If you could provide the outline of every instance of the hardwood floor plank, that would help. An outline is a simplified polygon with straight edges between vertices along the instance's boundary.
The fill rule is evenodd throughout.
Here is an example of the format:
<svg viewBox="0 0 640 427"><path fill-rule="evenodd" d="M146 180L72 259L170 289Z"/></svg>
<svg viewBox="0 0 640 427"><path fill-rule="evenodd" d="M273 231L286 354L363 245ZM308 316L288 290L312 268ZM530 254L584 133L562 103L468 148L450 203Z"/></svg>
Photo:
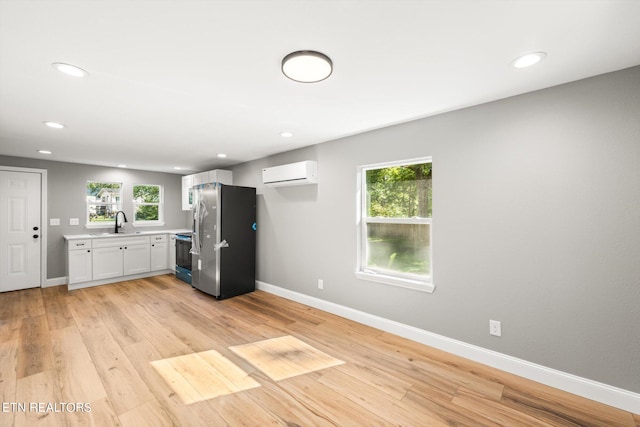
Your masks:
<svg viewBox="0 0 640 427"><path fill-rule="evenodd" d="M146 309L146 307L138 304L134 304L127 306L119 306L121 310L125 315L138 329L141 335L157 349L161 355L165 358L191 353L193 351L172 333L162 326Z"/></svg>
<svg viewBox="0 0 640 427"><path fill-rule="evenodd" d="M16 383L17 381L16 372L18 345L17 340L6 341L0 342L0 402L10 404L13 402L17 402L16 397ZM1 424L12 425L14 421L15 412L10 410L9 412L3 412L0 416Z"/></svg>
<svg viewBox="0 0 640 427"><path fill-rule="evenodd" d="M380 393L378 389L365 383L354 377L337 370L329 370L322 373L317 382L324 385L372 413L385 420L387 425L404 425L408 426L421 425L431 425L446 426L447 424L438 420L434 415L425 410L418 411L415 407L408 407L400 400L390 398L385 394Z"/></svg>
<svg viewBox="0 0 640 427"><path fill-rule="evenodd" d="M34 288L30 289L27 289L20 293L21 299L21 309L26 317L34 317L39 316L45 314L45 308L42 295L38 288Z"/></svg>
<svg viewBox="0 0 640 427"><path fill-rule="evenodd" d="M118 417L122 426L123 427L169 427L174 425L167 413L157 400L154 399L123 414Z"/></svg>
<svg viewBox="0 0 640 427"><path fill-rule="evenodd" d="M328 387L319 383L310 375L294 377L278 383L281 388L295 399L299 401L304 401L307 406L317 415L328 420L332 420L340 425L370 425L383 426L389 423L383 419Z"/></svg>
<svg viewBox="0 0 640 427"><path fill-rule="evenodd" d="M154 397L138 373L107 328L102 327L82 332L83 340L92 359L109 399L112 403L117 415L124 413L153 399Z"/></svg>
<svg viewBox="0 0 640 427"><path fill-rule="evenodd" d="M112 405L108 398L104 398L97 401L89 402L91 410L89 412L85 411L84 412L78 411L67 414L66 420L69 427L103 427L107 426L112 427L116 427L120 426L120 423Z"/></svg>
<svg viewBox="0 0 640 427"><path fill-rule="evenodd" d="M54 368L53 356L51 340L46 315L23 318L19 334L18 344L19 343L16 372L18 379L49 370Z"/></svg>
<svg viewBox="0 0 640 427"><path fill-rule="evenodd" d="M210 403L220 414L223 419L231 426L244 426L248 427L263 426L282 426L283 424L274 416L257 405L244 393L237 393L219 397Z"/></svg>
<svg viewBox="0 0 640 427"><path fill-rule="evenodd" d="M48 404L54 405L62 401L60 394L60 386L57 381L56 373L52 370L46 370L24 377L18 379L16 386L16 402L22 402L26 404L26 410L15 412L15 426L31 426L36 425L41 426L67 426L66 414L62 412L55 412L55 408L49 411Z"/></svg>
<svg viewBox="0 0 640 427"><path fill-rule="evenodd" d="M74 291L69 294L66 300L69 307L69 310L74 319L75 324L80 332L103 326L105 325L95 309L94 305L90 303L88 298L86 298L86 293L82 293L78 291Z"/></svg>
<svg viewBox="0 0 640 427"><path fill-rule="evenodd" d="M547 422L551 425L563 426L567 425L608 427L613 425L617 426L634 427L634 420L630 413L624 412L603 404L589 400L540 385L534 394L529 390L517 390L510 387L505 387L504 395L502 401L504 405L535 417Z"/></svg>
<svg viewBox="0 0 640 427"><path fill-rule="evenodd" d="M262 409L270 414L282 424L286 426L313 426L318 427L337 426L341 425L338 420L334 421L316 412L303 401L297 400L283 390L277 384L267 380L262 382L262 387L249 390L246 393L256 405L259 405Z"/></svg>
<svg viewBox="0 0 640 427"><path fill-rule="evenodd" d="M62 389L62 398L67 402L95 402L107 398L107 394L90 355L79 332L75 326L65 328L52 331L53 348L55 364L58 381Z"/></svg>
<svg viewBox="0 0 640 427"><path fill-rule="evenodd" d="M64 286L56 286L58 287L43 288L43 303L49 327L52 330L59 329L74 325L76 324L65 300L66 290ZM63 288L65 293L61 293Z"/></svg>
<svg viewBox="0 0 640 427"><path fill-rule="evenodd" d="M456 405L460 406L461 411L476 413L481 418L490 420L500 425L521 425L531 427L541 427L548 426L549 424L528 414L517 411L491 399L484 398L473 391L467 390L461 388L454 397L452 402Z"/></svg>
<svg viewBox="0 0 640 427"><path fill-rule="evenodd" d="M357 363L347 363L335 367L335 370L351 376L368 385L374 387L379 391L383 393L388 397L394 399L399 400L403 398L412 386L411 382L403 380L397 376L388 373L378 368L368 365Z"/></svg>
<svg viewBox="0 0 640 427"><path fill-rule="evenodd" d="M112 301L108 300L94 305L94 308L113 337L121 347L141 341L145 338L139 330Z"/></svg>

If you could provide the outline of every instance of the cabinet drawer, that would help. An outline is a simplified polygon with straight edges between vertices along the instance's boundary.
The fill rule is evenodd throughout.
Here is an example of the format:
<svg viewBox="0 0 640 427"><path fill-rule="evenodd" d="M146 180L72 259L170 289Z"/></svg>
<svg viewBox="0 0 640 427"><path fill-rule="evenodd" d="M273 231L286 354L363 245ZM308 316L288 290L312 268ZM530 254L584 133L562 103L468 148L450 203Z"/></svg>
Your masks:
<svg viewBox="0 0 640 427"><path fill-rule="evenodd" d="M165 234L161 234L163 235L152 235L150 236L151 244L165 242L169 241L168 240L168 236Z"/></svg>
<svg viewBox="0 0 640 427"><path fill-rule="evenodd" d="M68 250L89 249L93 248L92 247L91 240L89 239L84 239L80 240L69 240L68 243Z"/></svg>

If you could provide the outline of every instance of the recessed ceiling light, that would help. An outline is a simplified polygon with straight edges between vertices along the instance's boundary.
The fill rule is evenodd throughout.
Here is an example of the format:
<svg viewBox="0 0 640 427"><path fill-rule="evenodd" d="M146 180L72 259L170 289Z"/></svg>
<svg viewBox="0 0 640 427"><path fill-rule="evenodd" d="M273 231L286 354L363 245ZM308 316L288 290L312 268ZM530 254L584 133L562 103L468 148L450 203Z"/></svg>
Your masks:
<svg viewBox="0 0 640 427"><path fill-rule="evenodd" d="M221 153L217 155L217 157L221 158L225 158L228 156L226 155L227 154Z"/></svg>
<svg viewBox="0 0 640 427"><path fill-rule="evenodd" d="M546 52L532 52L534 53L529 53L521 56L515 59L511 64L516 68L523 68L531 66L536 64L542 60L546 57Z"/></svg>
<svg viewBox="0 0 640 427"><path fill-rule="evenodd" d="M60 123L49 121L44 121L43 123L47 126L51 128L57 129L61 129L65 127L66 126Z"/></svg>
<svg viewBox="0 0 640 427"><path fill-rule="evenodd" d="M182 170L182 167L176 166L174 166L173 169L176 170Z"/></svg>
<svg viewBox="0 0 640 427"><path fill-rule="evenodd" d="M298 51L289 54L282 59L282 71L285 76L294 81L305 83L312 83L322 81L330 76L333 68L331 59L327 56L319 52L313 51Z"/></svg>
<svg viewBox="0 0 640 427"><path fill-rule="evenodd" d="M125 168L128 167L124 164L118 164L117 167L121 168Z"/></svg>
<svg viewBox="0 0 640 427"><path fill-rule="evenodd" d="M38 153L43 154L52 154L52 152L48 150L38 150Z"/></svg>
<svg viewBox="0 0 640 427"><path fill-rule="evenodd" d="M288 131L284 131L280 133L280 136L284 138L289 138L293 136L293 133Z"/></svg>
<svg viewBox="0 0 640 427"><path fill-rule="evenodd" d="M84 77L88 75L86 71L76 66L64 63L60 63L56 62L51 64L55 69L67 75L75 77Z"/></svg>

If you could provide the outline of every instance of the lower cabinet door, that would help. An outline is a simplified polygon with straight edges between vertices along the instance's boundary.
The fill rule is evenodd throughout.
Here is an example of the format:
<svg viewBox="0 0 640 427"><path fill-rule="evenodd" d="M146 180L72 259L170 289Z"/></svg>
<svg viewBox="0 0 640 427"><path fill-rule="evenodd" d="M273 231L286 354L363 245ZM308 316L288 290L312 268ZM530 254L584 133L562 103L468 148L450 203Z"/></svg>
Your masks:
<svg viewBox="0 0 640 427"><path fill-rule="evenodd" d="M113 246L115 247L95 248L93 250L93 280L98 280L110 278L119 277L123 275L123 247L119 246Z"/></svg>
<svg viewBox="0 0 640 427"><path fill-rule="evenodd" d="M149 243L144 244L124 245L124 275L138 274L150 271L150 247Z"/></svg>
<svg viewBox="0 0 640 427"><path fill-rule="evenodd" d="M91 249L80 249L78 250L74 250L68 251L68 276L69 284L79 283L93 280L92 267L92 256Z"/></svg>
<svg viewBox="0 0 640 427"><path fill-rule="evenodd" d="M168 245L165 241L161 243L153 243L151 246L151 271L165 270L169 267L168 262ZM174 255L175 253L175 245L174 247Z"/></svg>

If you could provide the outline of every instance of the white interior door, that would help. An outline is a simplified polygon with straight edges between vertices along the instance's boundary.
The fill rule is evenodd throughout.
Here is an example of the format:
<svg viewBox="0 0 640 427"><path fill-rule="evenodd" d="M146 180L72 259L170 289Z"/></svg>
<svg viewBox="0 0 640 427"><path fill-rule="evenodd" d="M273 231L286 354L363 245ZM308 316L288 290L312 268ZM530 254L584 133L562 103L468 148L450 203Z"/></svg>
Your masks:
<svg viewBox="0 0 640 427"><path fill-rule="evenodd" d="M37 173L8 171L0 171L0 292L41 286L41 232L42 228L41 219L41 175Z"/></svg>

